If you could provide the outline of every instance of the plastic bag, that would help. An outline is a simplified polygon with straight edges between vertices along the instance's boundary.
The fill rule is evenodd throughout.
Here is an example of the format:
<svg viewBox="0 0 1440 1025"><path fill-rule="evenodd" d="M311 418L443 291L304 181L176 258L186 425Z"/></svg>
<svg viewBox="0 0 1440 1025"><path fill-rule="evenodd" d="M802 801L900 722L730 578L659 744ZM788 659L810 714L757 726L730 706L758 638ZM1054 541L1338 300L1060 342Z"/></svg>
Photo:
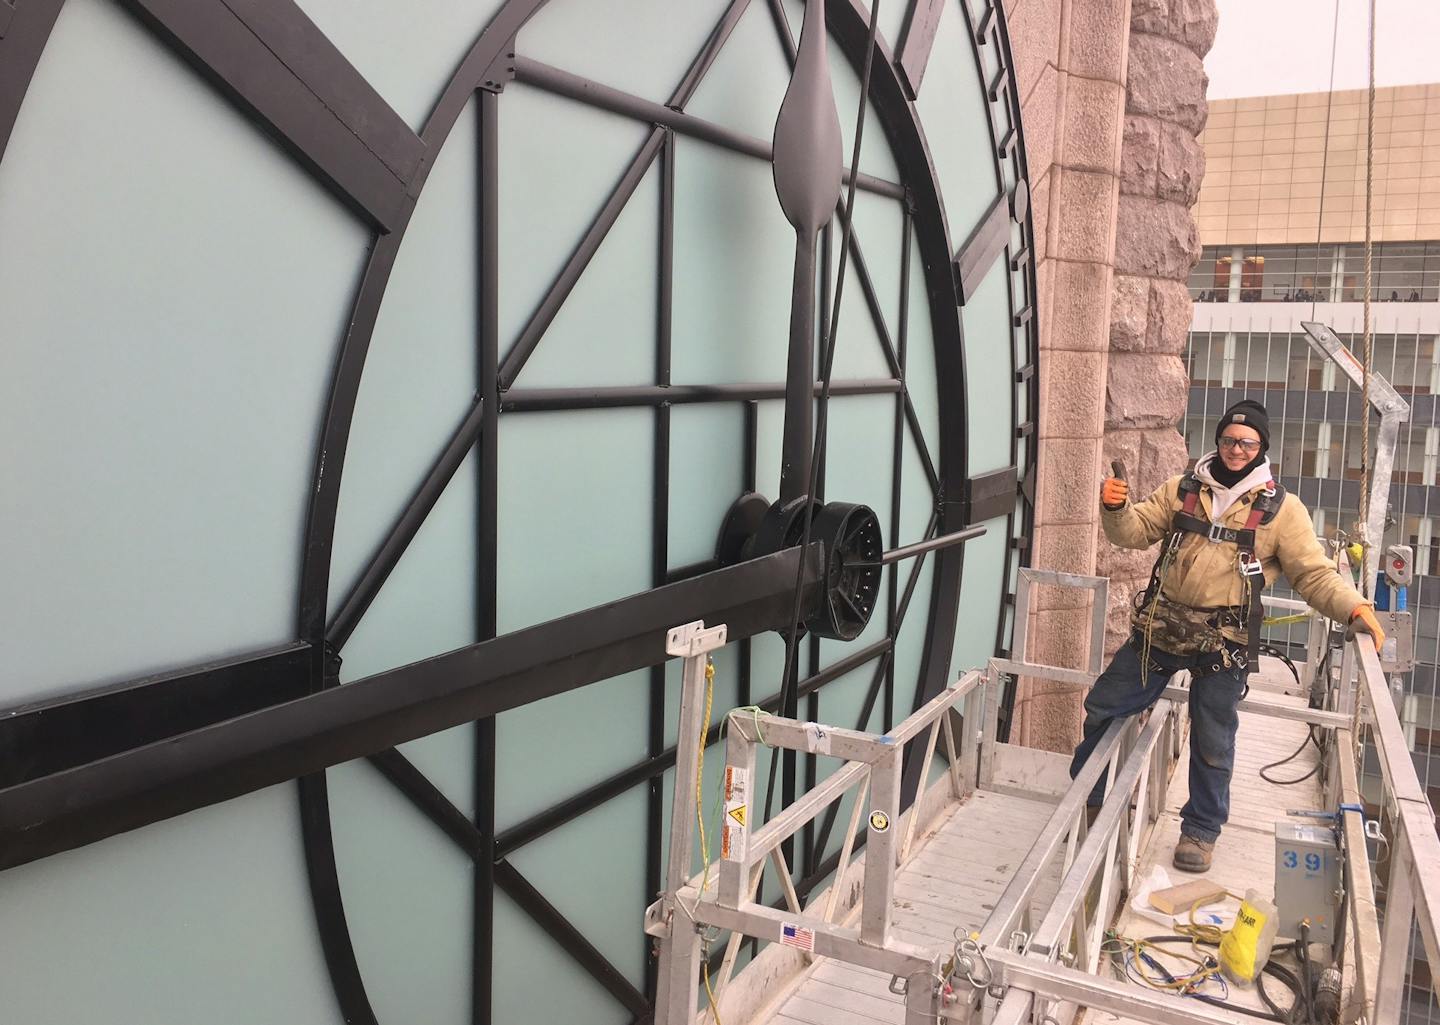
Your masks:
<svg viewBox="0 0 1440 1025"><path fill-rule="evenodd" d="M1252 984L1267 964L1278 927L1277 908L1251 888L1242 902L1233 928L1223 935L1220 947L1220 961L1225 975L1232 981L1242 985Z"/></svg>

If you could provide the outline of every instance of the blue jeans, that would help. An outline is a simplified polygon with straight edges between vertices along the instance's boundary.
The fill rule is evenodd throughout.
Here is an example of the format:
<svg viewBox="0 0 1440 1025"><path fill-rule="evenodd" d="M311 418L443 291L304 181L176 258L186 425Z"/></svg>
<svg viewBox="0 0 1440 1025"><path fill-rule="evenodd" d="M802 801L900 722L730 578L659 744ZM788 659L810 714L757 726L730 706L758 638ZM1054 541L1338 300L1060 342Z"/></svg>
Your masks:
<svg viewBox="0 0 1440 1025"><path fill-rule="evenodd" d="M1237 705L1245 689L1246 672L1236 667L1193 680L1188 694L1191 723L1189 779L1190 798L1181 812L1183 834L1207 842L1215 842L1228 818L1230 782L1233 770L1238 715ZM1071 779L1078 775L1108 727L1115 720L1133 716L1151 707L1160 697L1174 672L1195 666L1196 656L1177 656L1151 648L1152 671L1143 672L1133 640L1121 647L1104 673L1097 680L1085 700L1084 737L1075 752L1070 770ZM1103 800L1105 780L1103 774L1087 802L1098 806Z"/></svg>

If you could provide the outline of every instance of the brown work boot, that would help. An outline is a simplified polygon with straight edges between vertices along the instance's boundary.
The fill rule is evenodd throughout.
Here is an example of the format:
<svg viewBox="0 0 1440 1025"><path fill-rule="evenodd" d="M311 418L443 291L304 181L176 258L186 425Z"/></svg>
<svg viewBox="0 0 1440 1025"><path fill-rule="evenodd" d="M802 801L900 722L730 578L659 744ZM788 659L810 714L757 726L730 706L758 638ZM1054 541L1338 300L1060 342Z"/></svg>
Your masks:
<svg viewBox="0 0 1440 1025"><path fill-rule="evenodd" d="M1174 867L1186 872L1201 873L1208 871L1211 866L1214 842L1206 842L1192 836L1182 834L1174 852L1173 861Z"/></svg>

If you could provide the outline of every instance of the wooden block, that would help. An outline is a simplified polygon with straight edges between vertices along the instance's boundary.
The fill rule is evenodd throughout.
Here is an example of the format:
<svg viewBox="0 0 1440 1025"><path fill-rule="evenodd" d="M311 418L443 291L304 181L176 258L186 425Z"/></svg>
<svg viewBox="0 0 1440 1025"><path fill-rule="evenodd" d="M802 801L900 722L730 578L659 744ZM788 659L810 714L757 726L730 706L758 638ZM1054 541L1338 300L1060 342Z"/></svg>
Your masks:
<svg viewBox="0 0 1440 1025"><path fill-rule="evenodd" d="M1200 879L1152 892L1148 898L1151 906L1168 914L1186 912L1198 903L1202 905L1214 902L1227 896L1227 889L1209 880Z"/></svg>

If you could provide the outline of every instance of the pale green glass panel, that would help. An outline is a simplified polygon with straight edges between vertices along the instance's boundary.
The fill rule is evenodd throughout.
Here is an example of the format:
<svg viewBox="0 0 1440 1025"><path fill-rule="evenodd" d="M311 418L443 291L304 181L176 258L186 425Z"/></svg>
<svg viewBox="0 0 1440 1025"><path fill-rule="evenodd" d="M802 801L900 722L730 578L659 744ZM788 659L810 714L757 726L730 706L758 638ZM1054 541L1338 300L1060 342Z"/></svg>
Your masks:
<svg viewBox="0 0 1440 1025"><path fill-rule="evenodd" d="M506 89L497 106L499 161L499 336L502 355L508 352L648 135L650 126L514 83Z"/></svg>
<svg viewBox="0 0 1440 1025"><path fill-rule="evenodd" d="M673 348L672 378L675 384L753 382L774 383L784 381L796 236L776 200L769 163L683 138L676 143L676 192L672 340Z"/></svg>
<svg viewBox="0 0 1440 1025"><path fill-rule="evenodd" d="M907 390L914 408L924 442L938 468L940 427L939 412L942 399L939 389L934 325L931 320L929 300L926 288L920 248L912 233L907 302L908 315L905 360L905 375ZM943 397L946 403L962 401L963 397L956 394ZM954 312L946 311L946 316L957 316ZM900 344L897 337L897 351Z"/></svg>
<svg viewBox="0 0 1440 1025"><path fill-rule="evenodd" d="M895 718L897 722L911 712L916 691L932 597L934 555L924 559L909 607L895 643ZM934 510L935 498L929 487L912 438L908 435L903 449L905 481L901 498L901 543L906 544L923 539ZM902 601L905 587L914 569L914 561L904 565L900 573L899 597Z"/></svg>
<svg viewBox="0 0 1440 1025"><path fill-rule="evenodd" d="M770 400L756 403L756 417L757 425L756 478L758 491L772 501L778 499L784 412L783 400Z"/></svg>
<svg viewBox="0 0 1440 1025"><path fill-rule="evenodd" d="M395 261L368 348L347 447L336 522L329 606L333 615L470 408L478 381L475 289L478 271L476 231L476 128L473 102L461 115L422 192Z"/></svg>
<svg viewBox="0 0 1440 1025"><path fill-rule="evenodd" d="M828 52L832 86L842 138L842 152L845 166L849 166L853 155L855 127L859 107L860 89L860 76L832 36L829 40ZM899 182L899 171L887 142L872 100L866 104L865 121L859 165L864 172L892 182ZM804 4L799 0L786 0L785 9L792 38L798 40L803 18Z"/></svg>
<svg viewBox="0 0 1440 1025"><path fill-rule="evenodd" d="M108 1025L252 1025L256 1022L283 1022L289 1025L339 1025L341 1018L325 966L304 869L296 789L288 783L0 873L0 990L4 995L4 1020L20 1025L69 1025L104 1022Z"/></svg>
<svg viewBox="0 0 1440 1025"><path fill-rule="evenodd" d="M647 756L650 672L643 670L596 683L503 713L497 720L496 828L507 829L608 777L643 761Z"/></svg>
<svg viewBox="0 0 1440 1025"><path fill-rule="evenodd" d="M655 896L646 892L648 786L640 785L514 852L506 859L641 991L649 943L643 929L643 910ZM531 1020L556 1020L542 1015L543 999Z"/></svg>
<svg viewBox="0 0 1440 1025"><path fill-rule="evenodd" d="M503 414L499 422L498 632L505 633L650 589L652 576L653 475L654 413L647 409L605 409L566 412Z"/></svg>
<svg viewBox="0 0 1440 1025"><path fill-rule="evenodd" d="M378 315L356 401L337 514L329 601L333 616L470 406L478 376L474 293L476 277L476 113L472 104L462 113L429 178L407 230ZM342 681L347 682L472 643L476 638L476 459L472 456L460 467L342 651ZM464 811L473 809L473 729L467 726L405 745L401 749Z"/></svg>
<svg viewBox="0 0 1440 1025"><path fill-rule="evenodd" d="M349 682L469 644L476 639L475 569L477 556L475 514L477 458L472 454L461 466L343 649L342 682ZM468 724L402 745L399 749L468 816L474 810L474 727Z"/></svg>
<svg viewBox="0 0 1440 1025"><path fill-rule="evenodd" d="M537 1025L541 1023L582 1023L598 1025L626 1025L635 1017L502 891L497 890L494 909L493 1016L494 1025ZM644 908L639 908L636 914L637 921Z"/></svg>
<svg viewBox="0 0 1440 1025"><path fill-rule="evenodd" d="M912 5L904 3L882 3L879 9L878 35L893 56L898 57L901 36L908 11ZM872 3L871 10L875 9Z"/></svg>
<svg viewBox="0 0 1440 1025"><path fill-rule="evenodd" d="M973 59L963 13L955 3L944 4L934 42L934 54L950 59L931 59L916 106L925 127L931 156L942 190L951 244L957 246L967 238L999 193L994 146L986 114L987 100Z"/></svg>
<svg viewBox="0 0 1440 1025"><path fill-rule="evenodd" d="M503 5L501 0L421 0L400 4L382 0L297 0L298 4L401 117L418 132L475 39Z"/></svg>
<svg viewBox="0 0 1440 1025"><path fill-rule="evenodd" d="M744 487L745 440L743 404L679 405L671 408L669 503L667 552L670 569L714 558L718 536L725 515Z"/></svg>
<svg viewBox="0 0 1440 1025"><path fill-rule="evenodd" d="M951 661L951 681L970 669L983 668L987 660L993 657L1002 602L1003 580L1009 548L1006 516L999 516L984 522L989 531L984 535L966 542L958 617L955 626L955 644Z"/></svg>
<svg viewBox="0 0 1440 1025"><path fill-rule="evenodd" d="M965 340L968 440L968 473L974 476L1012 465L1011 441L1014 435L1014 412L1012 406L1015 389L1013 358L1013 327L1008 294L1008 273L1002 261L996 261L962 312Z"/></svg>
<svg viewBox="0 0 1440 1025"><path fill-rule="evenodd" d="M472 924L474 866L468 855L366 761L356 761L328 770L327 777L336 862L353 946L371 1004L382 1023L421 1021L438 1025L459 1025L470 1020Z"/></svg>
<svg viewBox="0 0 1440 1025"><path fill-rule="evenodd" d="M666 102L673 94L729 4L723 0L609 0L603 4L587 0L551 1L518 34L517 52L527 58L534 59L655 102Z"/></svg>
<svg viewBox="0 0 1440 1025"><path fill-rule="evenodd" d="M515 381L516 388L549 387L591 387L652 384L656 381L657 344L659 201L659 171L658 162L636 190Z"/></svg>
<svg viewBox="0 0 1440 1025"><path fill-rule="evenodd" d="M0 168L0 304L7 322L0 354L0 475L7 484L0 492L0 646L7 654L0 706L230 655L293 638L298 565L321 411L369 235L335 200L129 15L110 3L77 0L64 6L30 87ZM83 87L94 68L104 68L104 88Z"/></svg>
<svg viewBox="0 0 1440 1025"><path fill-rule="evenodd" d="M644 591L651 587L653 412L644 408L506 415L500 418L499 456L498 630L502 634ZM643 670L503 714L498 727L498 823L506 827L647 756L649 674ZM563 760L553 758L556 750L568 752Z"/></svg>
<svg viewBox="0 0 1440 1025"><path fill-rule="evenodd" d="M790 78L790 70L780 38L766 3L751 3L734 28L729 39L686 108L688 113L767 142L772 140L775 120Z"/></svg>
<svg viewBox="0 0 1440 1025"><path fill-rule="evenodd" d="M835 350L832 380L836 382L857 378L889 378L894 375L884 347L886 337L894 344L898 328L901 209L897 202L861 193L857 198L855 217L855 236L859 241L880 310L881 322L877 325L862 287L857 261L852 257L846 261L846 277L838 322L834 332ZM835 281L838 270L843 229L838 217L832 220L830 281ZM833 305L833 295L824 301L824 316L828 318Z"/></svg>
<svg viewBox="0 0 1440 1025"><path fill-rule="evenodd" d="M905 545L924 540L936 510L936 495L926 475L915 438L907 431L902 449L903 482L900 507L900 544Z"/></svg>

